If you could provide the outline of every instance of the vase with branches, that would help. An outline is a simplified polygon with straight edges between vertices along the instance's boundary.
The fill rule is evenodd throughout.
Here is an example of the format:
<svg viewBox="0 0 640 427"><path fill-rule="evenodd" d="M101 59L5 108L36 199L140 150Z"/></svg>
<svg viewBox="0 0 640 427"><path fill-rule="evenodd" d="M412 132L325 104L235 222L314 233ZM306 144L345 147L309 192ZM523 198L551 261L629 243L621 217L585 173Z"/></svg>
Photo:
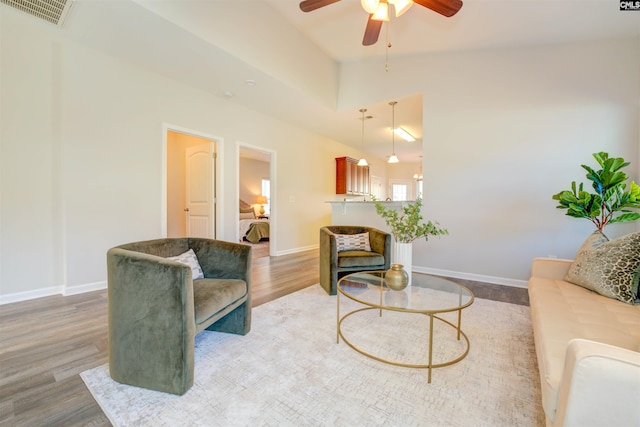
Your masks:
<svg viewBox="0 0 640 427"><path fill-rule="evenodd" d="M427 241L430 236L438 236L448 234L448 230L440 227L438 222L428 221L424 222L421 212L422 204L422 199L418 197L414 203L406 203L401 210L386 207L384 204L374 199L375 201L376 213L385 220L385 223L390 227L394 240L394 256L393 263L401 265L410 273L412 269L412 242L417 239L423 238ZM408 274L408 284L411 285L411 274Z"/></svg>

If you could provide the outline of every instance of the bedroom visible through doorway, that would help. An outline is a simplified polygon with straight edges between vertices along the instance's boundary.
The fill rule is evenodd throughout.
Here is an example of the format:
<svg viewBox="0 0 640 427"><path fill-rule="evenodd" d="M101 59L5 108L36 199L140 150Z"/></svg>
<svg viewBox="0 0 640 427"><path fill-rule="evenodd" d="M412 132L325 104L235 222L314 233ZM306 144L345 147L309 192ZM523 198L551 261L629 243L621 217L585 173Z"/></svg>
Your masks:
<svg viewBox="0 0 640 427"><path fill-rule="evenodd" d="M257 258L271 255L274 248L273 194L272 189L272 157L273 153L249 146L239 146L238 187L239 200L238 204L239 212L238 238L241 243L251 245L253 249L253 257Z"/></svg>

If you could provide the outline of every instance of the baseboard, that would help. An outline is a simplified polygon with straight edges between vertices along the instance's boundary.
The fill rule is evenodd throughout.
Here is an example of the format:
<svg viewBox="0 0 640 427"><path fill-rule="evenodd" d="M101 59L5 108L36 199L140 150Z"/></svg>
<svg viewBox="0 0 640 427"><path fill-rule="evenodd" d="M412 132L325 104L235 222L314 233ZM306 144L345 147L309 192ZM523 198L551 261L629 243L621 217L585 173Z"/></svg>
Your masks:
<svg viewBox="0 0 640 427"><path fill-rule="evenodd" d="M70 287L59 286L55 286L29 291L15 293L4 295L0 295L0 305L1 305L19 302L56 295L69 296L97 290L106 289L107 285L107 281L102 281Z"/></svg>
<svg viewBox="0 0 640 427"><path fill-rule="evenodd" d="M35 290L13 293L12 294L0 295L0 305L8 304L18 302L39 298L62 294L63 286L53 286L51 287L43 288Z"/></svg>
<svg viewBox="0 0 640 427"><path fill-rule="evenodd" d="M99 282L89 283L87 284L69 287L65 287L62 292L62 296L67 296L74 295L98 290L107 289L107 281L101 281Z"/></svg>
<svg viewBox="0 0 640 427"><path fill-rule="evenodd" d="M276 255L277 256L287 255L312 250L318 249L320 245L312 245L304 247L303 247L286 250L277 252Z"/></svg>
<svg viewBox="0 0 640 427"><path fill-rule="evenodd" d="M415 272L422 273L467 280L489 283L520 288L527 288L527 281L524 280L510 279L498 277L473 274L432 268L413 266L413 271Z"/></svg>

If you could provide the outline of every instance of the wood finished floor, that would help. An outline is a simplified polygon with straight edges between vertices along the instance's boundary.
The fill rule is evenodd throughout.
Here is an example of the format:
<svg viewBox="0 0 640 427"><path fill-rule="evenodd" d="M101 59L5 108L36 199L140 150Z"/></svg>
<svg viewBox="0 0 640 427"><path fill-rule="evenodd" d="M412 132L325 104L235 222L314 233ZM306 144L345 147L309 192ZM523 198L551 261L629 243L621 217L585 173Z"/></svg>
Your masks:
<svg viewBox="0 0 640 427"><path fill-rule="evenodd" d="M68 297L54 296L0 306L0 426L111 426L109 421L91 395L79 375L83 371L107 363L107 291L102 290ZM253 259L253 307L262 304L319 282L318 270L319 266L318 249L284 256ZM473 290L476 297L525 305L529 305L526 289L453 279Z"/></svg>

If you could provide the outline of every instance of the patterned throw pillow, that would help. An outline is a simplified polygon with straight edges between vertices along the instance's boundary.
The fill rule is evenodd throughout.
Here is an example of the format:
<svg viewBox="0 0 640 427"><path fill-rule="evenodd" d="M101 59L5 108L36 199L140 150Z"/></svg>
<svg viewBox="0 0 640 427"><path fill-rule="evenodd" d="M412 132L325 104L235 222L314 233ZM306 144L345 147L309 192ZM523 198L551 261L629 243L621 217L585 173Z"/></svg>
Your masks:
<svg viewBox="0 0 640 427"><path fill-rule="evenodd" d="M189 250L177 256L166 258L168 259L176 261L189 266L192 272L192 280L204 278L204 274L198 261L196 255L192 249Z"/></svg>
<svg viewBox="0 0 640 427"><path fill-rule="evenodd" d="M370 252L371 250L369 238L369 232L357 234L336 234L336 238L337 250L338 252L354 250L358 250Z"/></svg>
<svg viewBox="0 0 640 427"><path fill-rule="evenodd" d="M595 248L578 253L565 278L566 281L594 291L602 295L622 301L633 305L638 297L638 291L640 276L640 232L627 235L609 242L603 243Z"/></svg>
<svg viewBox="0 0 640 427"><path fill-rule="evenodd" d="M584 256L588 252L605 243L609 241L608 237L600 231L594 231L584 242L578 250L575 259Z"/></svg>

